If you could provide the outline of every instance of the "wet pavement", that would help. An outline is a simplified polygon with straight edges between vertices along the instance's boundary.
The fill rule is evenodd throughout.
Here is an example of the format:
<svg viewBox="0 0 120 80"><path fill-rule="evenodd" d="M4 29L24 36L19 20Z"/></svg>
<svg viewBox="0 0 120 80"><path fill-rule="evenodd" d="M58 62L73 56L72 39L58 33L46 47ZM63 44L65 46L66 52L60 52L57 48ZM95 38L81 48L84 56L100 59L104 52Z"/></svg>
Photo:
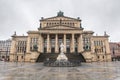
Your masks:
<svg viewBox="0 0 120 80"><path fill-rule="evenodd" d="M87 63L82 63L82 66L76 67L47 67L43 66L43 63L23 63L7 62L0 62L0 80L120 80L120 62L116 61L118 62L103 62Z"/></svg>

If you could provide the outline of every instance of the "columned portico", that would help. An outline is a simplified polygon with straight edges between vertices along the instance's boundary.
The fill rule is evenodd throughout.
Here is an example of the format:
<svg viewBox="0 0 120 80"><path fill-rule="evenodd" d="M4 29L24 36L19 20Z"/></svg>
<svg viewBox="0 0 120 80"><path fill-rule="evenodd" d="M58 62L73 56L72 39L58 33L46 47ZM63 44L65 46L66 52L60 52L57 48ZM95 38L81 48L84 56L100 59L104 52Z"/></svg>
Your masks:
<svg viewBox="0 0 120 80"><path fill-rule="evenodd" d="M64 53L74 53L75 51L76 43L78 48L77 49L78 54L79 53L83 51L83 50L82 35L80 34L74 34L76 33L72 34L68 34L64 33L62 34L46 34L40 35L39 39L40 38L41 39L39 43L40 45L39 44L39 49L37 49L41 52L50 53L60 53L59 48L60 45L58 45L62 42L64 44L65 48L64 49ZM46 52L44 49L42 48L46 48ZM44 42L43 40L44 37ZM77 39L77 43L76 41Z"/></svg>

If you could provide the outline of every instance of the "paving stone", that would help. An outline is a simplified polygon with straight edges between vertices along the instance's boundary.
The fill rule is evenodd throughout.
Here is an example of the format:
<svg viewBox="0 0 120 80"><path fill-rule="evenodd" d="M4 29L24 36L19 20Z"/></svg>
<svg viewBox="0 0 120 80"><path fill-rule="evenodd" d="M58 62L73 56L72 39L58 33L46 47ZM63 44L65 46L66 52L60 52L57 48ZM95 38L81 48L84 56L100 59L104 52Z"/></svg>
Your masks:
<svg viewBox="0 0 120 80"><path fill-rule="evenodd" d="M90 63L82 63L82 65L78 67L47 67L43 66L43 63L21 63L5 62L0 62L0 80L120 80L120 62L102 62L96 63L98 62Z"/></svg>

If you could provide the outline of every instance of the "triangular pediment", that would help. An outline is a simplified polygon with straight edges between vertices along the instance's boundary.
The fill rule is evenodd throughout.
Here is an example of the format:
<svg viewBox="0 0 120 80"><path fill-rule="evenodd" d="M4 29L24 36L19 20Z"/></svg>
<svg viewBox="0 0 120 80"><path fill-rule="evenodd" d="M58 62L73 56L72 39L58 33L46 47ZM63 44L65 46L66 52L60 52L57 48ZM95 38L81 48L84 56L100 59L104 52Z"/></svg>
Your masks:
<svg viewBox="0 0 120 80"><path fill-rule="evenodd" d="M64 17L64 12L60 11L57 13L57 16L48 18L43 18L43 16L41 21L48 20L74 20L81 21L78 16L78 18L73 18L65 16Z"/></svg>
<svg viewBox="0 0 120 80"><path fill-rule="evenodd" d="M74 18L73 18L65 16L60 17L56 16L54 17L52 17L43 19L41 19L45 21L54 20L77 20L78 21L80 19Z"/></svg>
<svg viewBox="0 0 120 80"><path fill-rule="evenodd" d="M72 30L77 29L81 29L79 28L73 27L61 25L57 25L59 26L46 27L42 29L54 29L52 30L59 29L67 29L65 30L69 29L67 30L74 29Z"/></svg>

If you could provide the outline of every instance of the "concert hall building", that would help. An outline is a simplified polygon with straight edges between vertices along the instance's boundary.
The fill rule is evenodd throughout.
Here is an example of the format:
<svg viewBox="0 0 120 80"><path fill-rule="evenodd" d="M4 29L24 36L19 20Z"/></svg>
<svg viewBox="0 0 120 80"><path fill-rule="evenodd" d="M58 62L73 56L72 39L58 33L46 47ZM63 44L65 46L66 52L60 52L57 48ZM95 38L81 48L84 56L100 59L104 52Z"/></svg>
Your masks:
<svg viewBox="0 0 120 80"><path fill-rule="evenodd" d="M111 61L111 57L109 45L108 38L109 37L105 32L103 36L97 36L99 35L94 36L93 33L95 32L91 31L85 31L81 24L81 20L78 16L78 18L73 18L65 16L63 12L59 11L56 16L48 18L46 18L42 17L40 21L40 25L37 31L28 31L28 36L20 36L16 34L16 31L12 37L12 42L10 56L10 61L20 61L31 62L35 62L44 61L44 60L49 58L50 59L54 58L55 59L60 52L60 44L63 43L65 47L64 50L65 55L69 56L68 57L68 61L70 59L74 59L76 58L84 62L88 62L105 61Z"/></svg>

